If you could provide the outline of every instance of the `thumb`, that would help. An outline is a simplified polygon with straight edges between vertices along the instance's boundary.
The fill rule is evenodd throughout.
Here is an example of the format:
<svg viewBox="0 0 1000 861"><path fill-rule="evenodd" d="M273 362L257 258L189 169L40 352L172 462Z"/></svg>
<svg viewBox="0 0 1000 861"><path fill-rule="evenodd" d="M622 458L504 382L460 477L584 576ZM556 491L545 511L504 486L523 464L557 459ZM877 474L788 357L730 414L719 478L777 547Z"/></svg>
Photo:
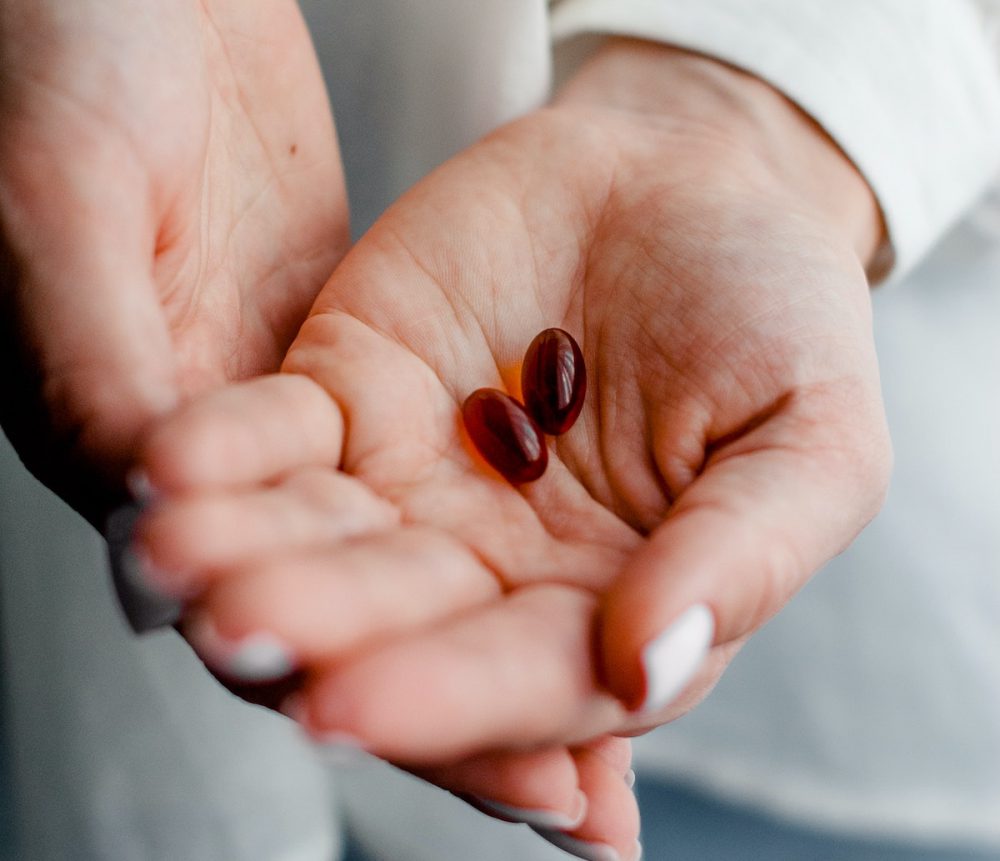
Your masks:
<svg viewBox="0 0 1000 861"><path fill-rule="evenodd" d="M629 707L655 719L696 676L711 648L731 655L740 642L775 614L817 568L845 547L879 509L887 482L891 456L880 405L876 405L870 422L833 426L790 413L773 419L711 457L707 467L683 494L606 596L601 619L601 648L604 676L614 693Z"/></svg>
<svg viewBox="0 0 1000 861"><path fill-rule="evenodd" d="M127 193L135 186L126 182L98 182L97 175L48 177L49 183L32 181L29 169L3 189L3 328L0 345L7 370L0 394L0 422L28 467L44 482L88 516L96 517L107 498L118 489L143 427L153 417L171 408L176 401L173 349L152 277L153 231L139 195Z"/></svg>

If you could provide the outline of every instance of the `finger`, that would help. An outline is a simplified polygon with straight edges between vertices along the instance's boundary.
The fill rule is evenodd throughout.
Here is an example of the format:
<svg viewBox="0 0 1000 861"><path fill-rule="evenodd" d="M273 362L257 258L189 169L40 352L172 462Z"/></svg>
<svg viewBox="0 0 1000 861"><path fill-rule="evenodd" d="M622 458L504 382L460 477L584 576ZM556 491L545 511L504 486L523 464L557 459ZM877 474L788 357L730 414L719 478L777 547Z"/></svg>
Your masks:
<svg viewBox="0 0 1000 861"><path fill-rule="evenodd" d="M632 745L629 739L610 735L602 735L583 744L579 748L588 750L604 759L613 770L624 778L631 769L632 755Z"/></svg>
<svg viewBox="0 0 1000 861"><path fill-rule="evenodd" d="M107 518L104 527L108 562L119 605L128 624L137 635L175 624L183 614L183 602L155 587L145 575L146 567L134 544L134 533L136 525L142 515L143 506L133 503L118 507Z"/></svg>
<svg viewBox="0 0 1000 861"><path fill-rule="evenodd" d="M576 763L568 750L561 745L542 750L526 752L493 752L469 758L451 765L413 770L415 775L455 793L482 812L504 821L525 823L542 828L571 829L581 824L586 813L587 798L580 790Z"/></svg>
<svg viewBox="0 0 1000 861"><path fill-rule="evenodd" d="M643 851L638 843L639 827L639 812L634 793L622 774L602 756L592 749L584 747L573 751L581 787L588 800L587 814L583 822L570 831L534 828L540 836L578 857L592 861L637 861Z"/></svg>
<svg viewBox="0 0 1000 861"><path fill-rule="evenodd" d="M160 586L168 591L183 593L203 584L200 578L212 576L212 571L249 562L277 552L291 553L320 545L328 546L345 538L398 525L399 512L362 483L331 468L303 468L271 487L243 492L214 492L193 496L170 497L157 504L139 521L136 538L137 551L145 557Z"/></svg>
<svg viewBox="0 0 1000 861"><path fill-rule="evenodd" d="M140 468L153 489L171 492L231 488L272 480L289 471L308 465L337 466L343 437L343 420L339 410L324 390L307 377L291 374L278 374L224 387L189 403L155 429L143 447Z"/></svg>
<svg viewBox="0 0 1000 861"><path fill-rule="evenodd" d="M199 654L210 664L238 676L285 673L289 666L341 660L344 654L382 639L412 632L464 610L497 599L501 590L495 578L476 556L455 541L434 531L413 527L359 537L324 549L264 561L227 574L205 593L186 631ZM266 644L265 655L282 657L271 670L261 658L262 644Z"/></svg>
<svg viewBox="0 0 1000 861"><path fill-rule="evenodd" d="M6 386L0 401L0 420L28 464L44 481L77 501L92 501L98 490L121 481L141 431L152 418L174 407L177 397L173 348L151 273L155 230L142 173L131 154L106 143L80 141L82 158L67 164L48 153L46 141L19 141L7 148L2 192L3 232L7 272L3 282L3 320L8 330L2 337Z"/></svg>
<svg viewBox="0 0 1000 861"><path fill-rule="evenodd" d="M798 412L776 418L719 453L682 496L643 549L638 552L606 596L601 633L605 678L627 705L651 714L665 707L683 691L712 645L734 643L757 629L781 607L819 566L845 547L878 509L887 479L889 455L883 427L878 420L846 428L841 416L822 422Z"/></svg>
<svg viewBox="0 0 1000 861"><path fill-rule="evenodd" d="M304 691L302 723L314 737L345 734L361 739L375 753L389 759L415 765L445 762L493 748L515 749L593 737L618 724L625 714L620 704L600 687L592 668L593 619L596 601L591 594L569 587L541 586L520 589L498 601L405 641L389 643L345 665L334 666L316 674Z"/></svg>
<svg viewBox="0 0 1000 861"><path fill-rule="evenodd" d="M314 313L303 326L284 363L283 369L313 378L344 410L348 433L344 444L343 467L380 489L398 487L435 468L450 449L458 445L458 404L436 375L422 360L398 343L342 312Z"/></svg>

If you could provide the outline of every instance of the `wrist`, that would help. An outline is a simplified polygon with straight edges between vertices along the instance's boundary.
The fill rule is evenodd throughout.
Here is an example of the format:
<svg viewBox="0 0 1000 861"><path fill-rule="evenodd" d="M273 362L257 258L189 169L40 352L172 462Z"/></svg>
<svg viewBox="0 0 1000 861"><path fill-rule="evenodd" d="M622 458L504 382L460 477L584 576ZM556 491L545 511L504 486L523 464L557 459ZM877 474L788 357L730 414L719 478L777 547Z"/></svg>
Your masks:
<svg viewBox="0 0 1000 861"><path fill-rule="evenodd" d="M875 197L864 178L835 142L805 113L766 82L716 60L676 48L643 41L613 38L555 95L554 106L568 109L614 111L625 123L664 132L673 143L690 136L704 155L736 171L751 170L762 183L794 200L796 207L819 219L837 240L849 245L864 267L878 268L877 256L885 240L885 226Z"/></svg>

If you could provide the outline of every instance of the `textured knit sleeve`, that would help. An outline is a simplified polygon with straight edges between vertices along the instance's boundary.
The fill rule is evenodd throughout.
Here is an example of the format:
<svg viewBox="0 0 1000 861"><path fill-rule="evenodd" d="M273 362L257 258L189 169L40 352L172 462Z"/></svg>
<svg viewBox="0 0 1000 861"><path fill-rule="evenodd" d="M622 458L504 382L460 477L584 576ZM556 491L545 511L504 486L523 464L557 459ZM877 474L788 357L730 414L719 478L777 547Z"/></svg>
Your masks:
<svg viewBox="0 0 1000 861"><path fill-rule="evenodd" d="M874 190L886 219L891 247L889 265L893 279L909 269L988 187L1000 166L1000 68L994 36L1000 3L968 0L697 0L559 0L551 5L552 32L556 41L594 33L626 35L660 41L716 57L766 80L812 116L850 157Z"/></svg>

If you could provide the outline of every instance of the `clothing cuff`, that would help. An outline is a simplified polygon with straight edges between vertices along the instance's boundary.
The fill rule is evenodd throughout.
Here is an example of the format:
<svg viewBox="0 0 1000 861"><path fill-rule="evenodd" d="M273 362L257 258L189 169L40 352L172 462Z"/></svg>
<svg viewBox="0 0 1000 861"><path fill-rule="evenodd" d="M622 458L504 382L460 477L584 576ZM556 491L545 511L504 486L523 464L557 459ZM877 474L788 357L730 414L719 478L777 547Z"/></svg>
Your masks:
<svg viewBox="0 0 1000 861"><path fill-rule="evenodd" d="M978 10L965 0L848 0L835 4L805 0L701 0L692 3L663 0L561 0L553 5L551 23L554 40L561 41L588 34L603 33L651 39L715 57L767 81L812 117L846 153L874 190L886 221L890 245L887 264L880 268L894 279L912 267L987 187L1000 166L1000 70Z"/></svg>

